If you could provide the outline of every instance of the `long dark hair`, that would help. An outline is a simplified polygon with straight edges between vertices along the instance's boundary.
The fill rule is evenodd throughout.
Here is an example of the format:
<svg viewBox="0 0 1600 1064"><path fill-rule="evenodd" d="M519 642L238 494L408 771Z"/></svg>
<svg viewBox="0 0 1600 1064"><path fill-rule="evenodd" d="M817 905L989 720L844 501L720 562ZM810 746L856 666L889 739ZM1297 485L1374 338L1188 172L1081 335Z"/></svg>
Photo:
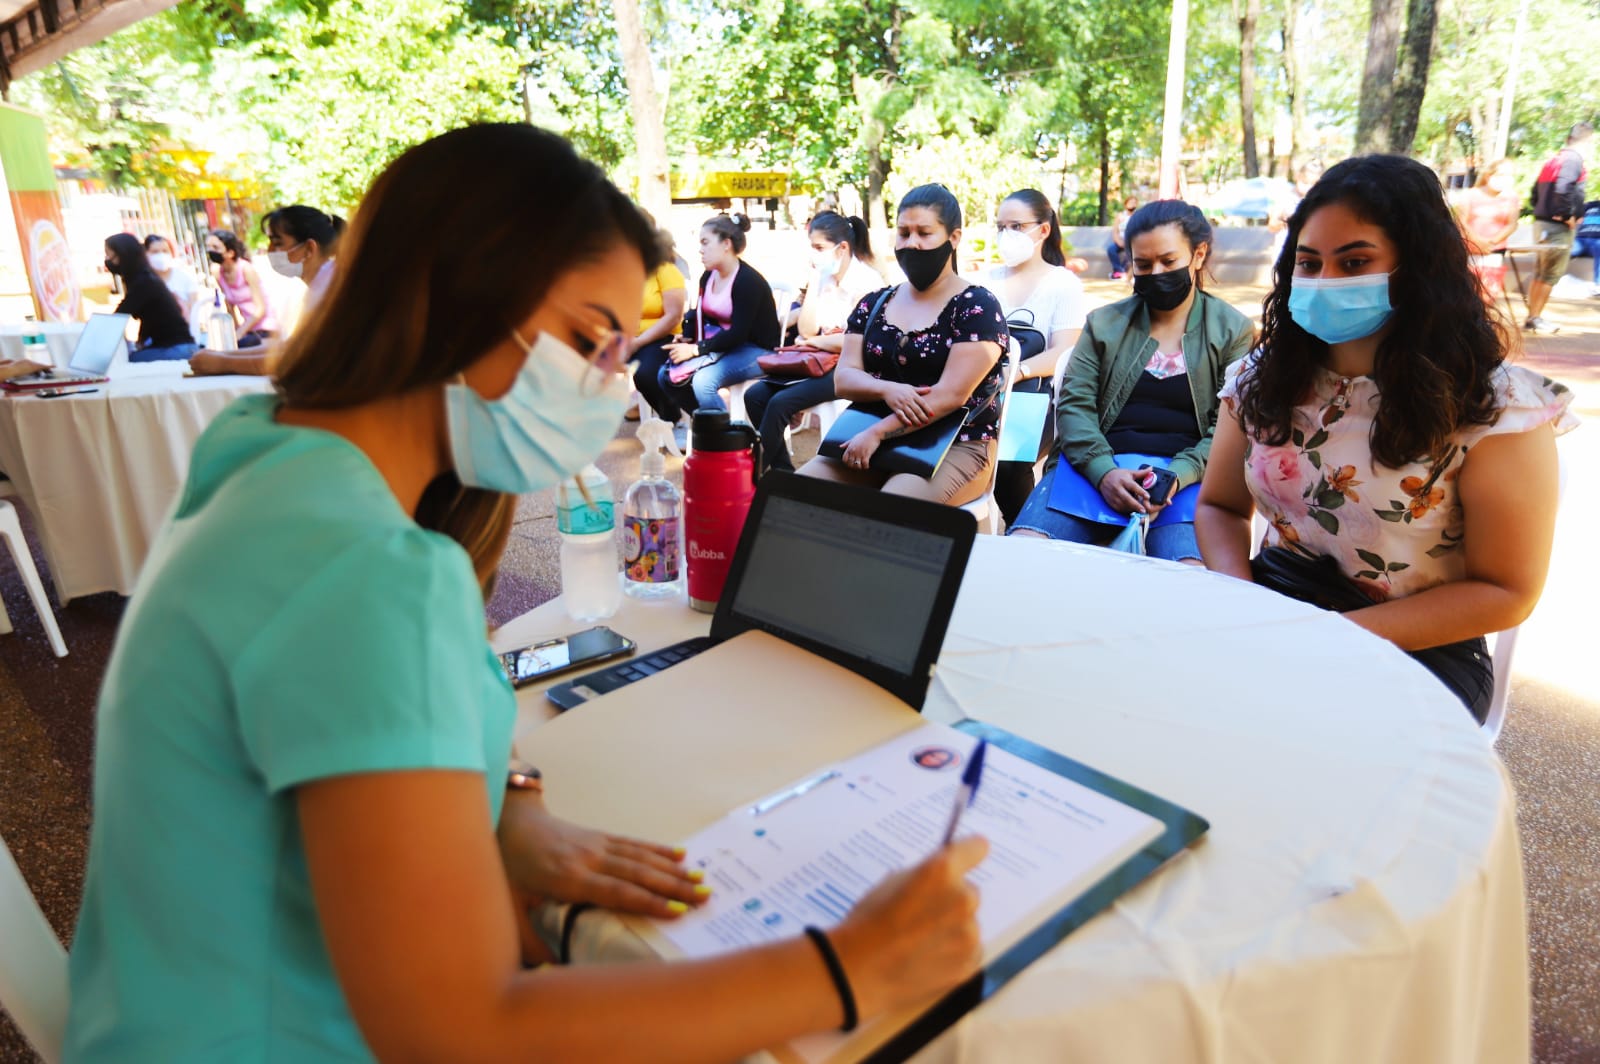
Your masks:
<svg viewBox="0 0 1600 1064"><path fill-rule="evenodd" d="M871 255L870 236L866 222L860 217L846 217L834 211L823 211L814 216L807 227L808 233L818 232L834 244L846 244L854 258L870 260Z"/></svg>
<svg viewBox="0 0 1600 1064"><path fill-rule="evenodd" d="M1214 248L1214 228L1199 207L1178 199L1155 200L1136 210L1129 219L1124 229L1124 239L1130 258L1133 239L1167 225L1176 225L1193 255L1203 246L1208 249L1207 265L1193 272L1195 287L1203 289L1209 272L1210 251Z"/></svg>
<svg viewBox="0 0 1600 1064"><path fill-rule="evenodd" d="M117 274L126 280L145 273L153 273L143 244L137 236L125 232L111 235L105 239L105 246L115 252L118 258Z"/></svg>
<svg viewBox="0 0 1600 1064"><path fill-rule="evenodd" d="M293 244L314 241L323 256L332 256L346 225L343 219L306 205L298 204L275 209L262 220L263 233L281 240L286 236Z"/></svg>
<svg viewBox="0 0 1600 1064"><path fill-rule="evenodd" d="M211 230L209 235L221 242L226 250L232 252L238 260L250 261L250 254L248 248L233 231L219 228Z"/></svg>
<svg viewBox="0 0 1600 1064"><path fill-rule="evenodd" d="M563 272L621 245L637 250L647 274L662 261L656 232L627 198L561 137L523 123L469 125L406 150L373 182L346 234L339 267L328 293L306 324L289 340L276 377L277 390L289 408L344 409L449 380L483 356L535 311ZM444 532L468 549L486 591L515 508L496 493L464 488L452 471L430 484L414 517L424 527ZM530 245L551 253L530 253Z"/></svg>
<svg viewBox="0 0 1600 1064"><path fill-rule="evenodd" d="M1007 196L1003 202L1014 201L1029 210L1036 222L1050 224L1050 233L1044 240L1041 247L1042 258L1048 265L1064 267L1065 261L1060 223L1056 212L1047 196L1038 190L1030 188L1016 191Z"/></svg>
<svg viewBox="0 0 1600 1064"><path fill-rule="evenodd" d="M1390 277L1391 326L1376 352L1373 376L1382 398L1369 437L1374 460L1393 469L1441 455L1451 437L1465 427L1491 423L1497 414L1492 379L1512 341L1503 323L1487 309L1462 236L1434 173L1418 162L1396 155L1369 155L1346 160L1329 169L1311 189L1288 220L1286 240L1274 269L1274 287L1264 301L1260 356L1240 384L1240 416L1254 437L1274 447L1288 442L1294 407L1308 397L1318 368L1327 364L1328 345L1297 325L1288 309L1299 235L1312 213L1331 204L1343 204L1365 221L1382 228L1397 250L1398 267Z"/></svg>

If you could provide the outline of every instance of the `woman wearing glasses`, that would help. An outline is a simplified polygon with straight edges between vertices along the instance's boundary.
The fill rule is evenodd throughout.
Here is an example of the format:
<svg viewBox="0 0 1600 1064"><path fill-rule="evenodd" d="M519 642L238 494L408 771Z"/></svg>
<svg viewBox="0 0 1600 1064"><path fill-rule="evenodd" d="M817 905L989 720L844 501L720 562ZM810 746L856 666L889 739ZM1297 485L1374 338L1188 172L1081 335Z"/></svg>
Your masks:
<svg viewBox="0 0 1600 1064"><path fill-rule="evenodd" d="M1037 189L1018 190L1003 200L996 214L997 244L1003 264L989 271L984 284L998 299L1009 324L1022 327L1011 331L1021 357L1012 391L1048 393L1059 363L1076 341L1085 321L1083 286L1076 274L1066 268L1059 220L1048 198ZM1013 523L1036 482L1033 462L1001 461L997 467L994 494L1007 526Z"/></svg>
<svg viewBox="0 0 1600 1064"><path fill-rule="evenodd" d="M581 830L547 815L532 769L508 770L516 700L485 640L482 588L505 544L514 495L548 488L585 466L615 435L629 391L620 369L658 243L635 207L558 136L511 123L460 129L407 151L375 181L345 239L339 281L307 328L289 341L273 395L239 399L197 441L182 498L154 546L118 637L98 706L95 811L87 883L72 953L66 1059L77 1062L194 1060L411 1061L730 1059L842 1021L860 1015L927 999L970 974L977 960L976 891L962 877L986 852L982 840L964 840L886 881L828 934L847 981L835 982L822 943L802 937L685 964L525 969L518 917L534 899L584 902L670 918L708 894L673 849Z"/></svg>

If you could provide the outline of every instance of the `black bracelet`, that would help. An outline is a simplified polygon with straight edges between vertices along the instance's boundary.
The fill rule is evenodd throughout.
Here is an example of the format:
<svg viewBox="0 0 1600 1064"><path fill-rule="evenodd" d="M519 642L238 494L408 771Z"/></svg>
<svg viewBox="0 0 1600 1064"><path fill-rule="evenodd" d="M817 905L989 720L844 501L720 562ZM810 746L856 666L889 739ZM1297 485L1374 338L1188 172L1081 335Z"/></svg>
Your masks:
<svg viewBox="0 0 1600 1064"><path fill-rule="evenodd" d="M594 907L591 903L579 902L570 906L564 916L558 951L558 963L565 965L571 963L571 942L576 928L577 918Z"/></svg>
<svg viewBox="0 0 1600 1064"><path fill-rule="evenodd" d="M843 1022L839 1029L844 1032L854 1031L858 1024L858 1016L856 1003L852 988L844 969L830 941L823 930L814 926L807 926L803 930L820 952L841 1002L843 1013Z"/></svg>

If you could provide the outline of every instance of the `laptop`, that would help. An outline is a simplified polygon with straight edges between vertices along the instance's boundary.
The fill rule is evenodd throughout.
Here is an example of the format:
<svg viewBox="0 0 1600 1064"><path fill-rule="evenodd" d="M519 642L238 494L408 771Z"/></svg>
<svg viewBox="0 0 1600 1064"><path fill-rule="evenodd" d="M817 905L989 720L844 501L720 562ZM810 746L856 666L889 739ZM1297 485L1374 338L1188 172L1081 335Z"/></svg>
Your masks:
<svg viewBox="0 0 1600 1064"><path fill-rule="evenodd" d="M920 711L938 658L976 534L975 518L961 509L792 474L772 471L761 479L707 637L691 639L550 687L545 694L555 705L566 710L658 672L747 631L762 631L858 673Z"/></svg>
<svg viewBox="0 0 1600 1064"><path fill-rule="evenodd" d="M119 349L126 350L125 338L130 318L128 314L92 314L83 328L66 370L51 369L6 380L0 383L0 387L7 391L27 393L35 390L107 382L107 372Z"/></svg>

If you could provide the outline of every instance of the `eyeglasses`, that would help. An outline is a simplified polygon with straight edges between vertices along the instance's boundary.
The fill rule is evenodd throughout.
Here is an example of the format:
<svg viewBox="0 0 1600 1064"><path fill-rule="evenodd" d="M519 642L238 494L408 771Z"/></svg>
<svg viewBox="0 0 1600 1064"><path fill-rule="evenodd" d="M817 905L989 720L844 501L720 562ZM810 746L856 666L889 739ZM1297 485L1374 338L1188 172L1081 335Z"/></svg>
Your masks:
<svg viewBox="0 0 1600 1064"><path fill-rule="evenodd" d="M1025 233L1038 228L1044 223L996 223L996 228L998 232L1012 232Z"/></svg>

